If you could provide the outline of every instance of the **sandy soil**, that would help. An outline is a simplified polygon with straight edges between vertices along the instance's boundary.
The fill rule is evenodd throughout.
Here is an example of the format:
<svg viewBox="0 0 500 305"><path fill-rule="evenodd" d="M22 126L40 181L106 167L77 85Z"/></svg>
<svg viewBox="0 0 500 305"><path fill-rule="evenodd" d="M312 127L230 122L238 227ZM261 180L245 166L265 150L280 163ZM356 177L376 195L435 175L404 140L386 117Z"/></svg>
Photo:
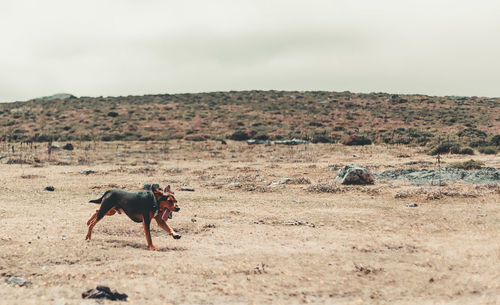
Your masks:
<svg viewBox="0 0 500 305"><path fill-rule="evenodd" d="M175 142L167 144L143 143L134 145L109 143L70 152L57 150L48 163L45 152L26 152L19 157L43 159L35 164L0 164L0 295L2 304L95 304L95 300L81 300L81 293L98 285L105 285L129 295L129 302L135 304L363 304L500 304L500 185L478 185L456 182L443 186L412 186L404 182L382 180L371 186L348 187L332 185L336 173L329 168L353 163L375 170L405 167L408 161L419 161L432 167L435 159L411 148L374 146L357 148L336 145L254 146L232 142L228 144ZM153 223L153 242L161 251L147 251L142 226L121 215L107 217L95 227L92 242L84 241L87 220L98 206L87 201L97 198L110 187L137 191L146 183L171 184L182 209L168 222L183 238L174 240ZM492 167L499 167L499 156L473 156ZM22 277L30 282L24 287L7 284L11 276ZM286 177L302 178L291 184L268 185ZM444 156L444 162L460 161L460 156ZM182 185L193 187L195 192L179 191ZM79 171L93 168L97 173L86 175ZM56 187L54 193L43 189L48 185ZM317 192L319 185L332 192ZM409 202L418 203L416 208L406 207ZM239 182L240 186L228 187L230 182Z"/></svg>

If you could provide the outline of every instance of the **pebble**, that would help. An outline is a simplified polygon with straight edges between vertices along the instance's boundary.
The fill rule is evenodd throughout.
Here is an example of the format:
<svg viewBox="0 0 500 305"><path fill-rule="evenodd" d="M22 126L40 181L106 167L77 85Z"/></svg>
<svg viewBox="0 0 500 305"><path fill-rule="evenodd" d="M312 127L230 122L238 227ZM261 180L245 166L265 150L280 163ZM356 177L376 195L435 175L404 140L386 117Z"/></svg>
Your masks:
<svg viewBox="0 0 500 305"><path fill-rule="evenodd" d="M232 182L226 185L228 186L226 187L230 188L237 187L241 187L242 185L241 183L237 182Z"/></svg>
<svg viewBox="0 0 500 305"><path fill-rule="evenodd" d="M408 203L406 206L409 207L418 207L418 204L413 202Z"/></svg>
<svg viewBox="0 0 500 305"><path fill-rule="evenodd" d="M10 285L14 285L23 286L27 284L28 282L27 280L21 277L19 277L13 276L9 278L7 282Z"/></svg>

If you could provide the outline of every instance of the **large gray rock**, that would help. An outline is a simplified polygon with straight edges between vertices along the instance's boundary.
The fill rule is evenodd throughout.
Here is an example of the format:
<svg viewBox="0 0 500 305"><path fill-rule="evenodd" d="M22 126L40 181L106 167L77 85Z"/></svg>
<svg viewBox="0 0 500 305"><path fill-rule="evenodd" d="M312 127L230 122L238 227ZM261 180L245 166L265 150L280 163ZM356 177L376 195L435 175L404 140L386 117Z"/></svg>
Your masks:
<svg viewBox="0 0 500 305"><path fill-rule="evenodd" d="M339 170L337 174L337 181L345 185L361 185L374 184L374 177L372 173L368 169L354 165L346 165Z"/></svg>

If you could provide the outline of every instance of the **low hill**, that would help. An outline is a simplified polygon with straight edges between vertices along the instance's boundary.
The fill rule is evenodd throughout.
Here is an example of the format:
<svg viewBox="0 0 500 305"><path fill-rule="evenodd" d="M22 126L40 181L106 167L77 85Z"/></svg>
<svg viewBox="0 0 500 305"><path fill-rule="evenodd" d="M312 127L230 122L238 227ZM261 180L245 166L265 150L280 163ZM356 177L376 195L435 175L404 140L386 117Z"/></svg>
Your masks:
<svg viewBox="0 0 500 305"><path fill-rule="evenodd" d="M381 93L361 94L348 92L300 91L231 91L193 94L172 94L116 97L88 97L57 99L40 99L22 102L0 104L0 136L13 141L45 141L52 139L61 141L80 140L160 140L177 139L198 140L227 138L242 139L251 138L272 140L298 138L318 142L337 142L352 134L363 135L377 143L408 144L413 143L422 145L438 139L459 139L476 146L496 144L500 128L500 98L462 97L440 97L420 95L402 95Z"/></svg>

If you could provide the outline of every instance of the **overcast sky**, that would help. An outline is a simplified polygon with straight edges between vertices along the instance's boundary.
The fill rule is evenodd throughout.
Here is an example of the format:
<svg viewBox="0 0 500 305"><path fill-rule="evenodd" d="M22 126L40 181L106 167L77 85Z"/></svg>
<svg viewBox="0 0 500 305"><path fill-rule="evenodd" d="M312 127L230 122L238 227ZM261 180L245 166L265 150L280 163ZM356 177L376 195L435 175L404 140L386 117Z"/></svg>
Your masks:
<svg viewBox="0 0 500 305"><path fill-rule="evenodd" d="M500 1L496 0L275 0L175 0L0 0L0 102L8 102L65 92L80 96L111 96L258 89L263 90L321 90L363 92L413 93L435 95L470 95L500 97Z"/></svg>

